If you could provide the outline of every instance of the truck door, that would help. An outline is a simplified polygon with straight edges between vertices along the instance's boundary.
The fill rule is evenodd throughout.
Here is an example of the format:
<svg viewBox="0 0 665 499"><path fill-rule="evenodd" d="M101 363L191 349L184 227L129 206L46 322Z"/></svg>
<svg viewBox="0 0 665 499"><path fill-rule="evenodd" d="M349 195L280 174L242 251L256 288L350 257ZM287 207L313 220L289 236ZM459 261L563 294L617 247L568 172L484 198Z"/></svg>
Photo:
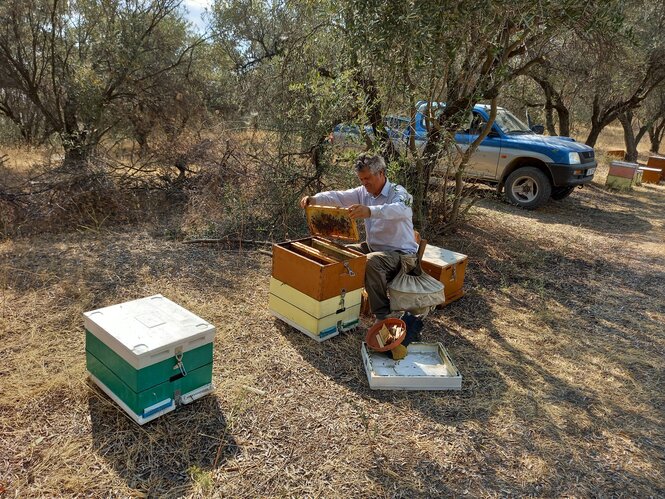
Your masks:
<svg viewBox="0 0 665 499"><path fill-rule="evenodd" d="M497 177L497 170L501 147L501 137L496 133L491 133L485 138L471 157L465 172L470 176L478 178L495 180ZM462 129L456 133L455 138L457 143L464 152L469 146L479 135L486 121L482 115L476 112L472 112Z"/></svg>

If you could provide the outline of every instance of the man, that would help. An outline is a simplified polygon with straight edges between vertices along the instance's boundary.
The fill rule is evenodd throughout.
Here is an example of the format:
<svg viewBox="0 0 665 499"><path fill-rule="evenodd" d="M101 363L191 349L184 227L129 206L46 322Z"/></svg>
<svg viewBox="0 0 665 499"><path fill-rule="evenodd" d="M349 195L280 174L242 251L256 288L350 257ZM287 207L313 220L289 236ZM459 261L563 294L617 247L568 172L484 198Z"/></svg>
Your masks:
<svg viewBox="0 0 665 499"><path fill-rule="evenodd" d="M369 156L361 155L356 163L355 169L362 186L343 191L329 191L303 197L300 202L301 208L311 204L349 208L349 213L352 219L364 219L366 232L366 242L348 246L367 255L367 263L365 277L365 288L369 298L370 307L377 320L384 320L390 313L390 303L387 293L388 283L396 276L400 269L400 256L404 254L416 254L418 247L414 235L412 216L412 197L402 186L389 182L386 176L386 164L381 156Z"/></svg>

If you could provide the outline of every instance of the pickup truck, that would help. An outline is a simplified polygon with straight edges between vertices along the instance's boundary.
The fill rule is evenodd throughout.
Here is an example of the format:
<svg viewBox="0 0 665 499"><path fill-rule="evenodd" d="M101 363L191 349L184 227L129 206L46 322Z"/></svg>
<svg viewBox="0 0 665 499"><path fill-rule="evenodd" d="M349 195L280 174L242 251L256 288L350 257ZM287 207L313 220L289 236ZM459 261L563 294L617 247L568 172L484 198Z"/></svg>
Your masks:
<svg viewBox="0 0 665 499"><path fill-rule="evenodd" d="M591 182L597 165L593 148L577 142L573 138L543 136L536 133L506 109L500 107L490 132L471 157L466 169L466 176L495 184L499 192L503 190L509 202L527 209L541 208L549 199L561 200L571 194L574 188ZM386 128L393 144L399 149L405 149L411 133L415 133L415 141L418 148L424 147L427 134L427 102L421 101L416 106L415 127L411 127L409 118L394 116L386 117ZM489 119L490 105L476 104L462 128L454 136L459 147L464 150L475 140ZM337 127L333 135L337 144L339 135L345 135L347 143L356 140L353 133L360 137L359 129L344 125L348 130ZM434 114L443 104L433 103L429 105Z"/></svg>

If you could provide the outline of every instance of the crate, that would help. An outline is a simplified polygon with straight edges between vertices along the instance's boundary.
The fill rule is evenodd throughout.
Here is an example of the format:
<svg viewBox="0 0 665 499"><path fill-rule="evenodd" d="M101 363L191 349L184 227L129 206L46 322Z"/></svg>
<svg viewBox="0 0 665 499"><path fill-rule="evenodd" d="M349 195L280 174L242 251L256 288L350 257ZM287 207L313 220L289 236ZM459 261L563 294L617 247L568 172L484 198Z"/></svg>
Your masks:
<svg viewBox="0 0 665 499"><path fill-rule="evenodd" d="M417 342L409 344L407 348L408 352L405 358L401 360L394 360L388 355L370 350L364 342L361 347L361 353L370 388L382 390L461 390L462 382L462 376L452 359L441 343L423 343Z"/></svg>
<svg viewBox="0 0 665 499"><path fill-rule="evenodd" d="M468 258L466 255L448 250L432 245L428 244L423 255L421 262L421 266L426 273L443 283L446 302L439 306L442 307L462 297L465 293L463 287Z"/></svg>
<svg viewBox="0 0 665 499"><path fill-rule="evenodd" d="M86 363L90 378L126 412L136 423L143 424L171 411L180 405L189 403L213 391L212 378L213 346L215 327L161 295L147 297L83 313L86 339Z"/></svg>

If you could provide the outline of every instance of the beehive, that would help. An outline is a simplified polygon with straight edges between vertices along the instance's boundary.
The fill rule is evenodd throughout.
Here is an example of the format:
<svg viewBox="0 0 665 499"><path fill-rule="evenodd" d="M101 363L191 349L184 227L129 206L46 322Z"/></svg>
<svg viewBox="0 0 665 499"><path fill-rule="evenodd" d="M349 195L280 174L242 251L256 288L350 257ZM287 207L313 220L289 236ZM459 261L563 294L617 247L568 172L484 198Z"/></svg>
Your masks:
<svg viewBox="0 0 665 499"><path fill-rule="evenodd" d="M619 189L630 189L634 184L638 182L638 164L619 161L612 161L610 167L606 181L606 186Z"/></svg>
<svg viewBox="0 0 665 499"><path fill-rule="evenodd" d="M647 167L656 168L661 169L661 173L660 177L658 181L665 180L665 157L660 156L656 155L653 155L648 158L647 163Z"/></svg>
<svg viewBox="0 0 665 499"><path fill-rule="evenodd" d="M639 170L642 174L641 182L644 183L656 184L660 182L662 171L660 168L653 168L644 166L640 166Z"/></svg>
<svg viewBox="0 0 665 499"><path fill-rule="evenodd" d="M272 314L315 340L320 341L336 336L340 332L354 328L358 325L366 261L366 255L336 243L320 235L322 231L349 240L357 239L357 228L344 209L310 206L307 211L310 230L316 236L293 241L288 241L273 245L272 275L270 283L269 308ZM334 223L335 217L342 217L343 222ZM323 218L318 217L321 213L332 216ZM316 219L324 223L313 223Z"/></svg>
<svg viewBox="0 0 665 499"><path fill-rule="evenodd" d="M440 307L444 306L460 298L464 295L463 287L468 257L464 254L458 253L428 244L425 249L421 263L422 269L428 274L443 283L444 287L445 301Z"/></svg>
<svg viewBox="0 0 665 499"><path fill-rule="evenodd" d="M189 403L213 391L212 378L213 344L215 327L160 294L83 313L86 338L86 363L91 379L133 419L139 424L143 424L171 411L179 405Z"/></svg>

